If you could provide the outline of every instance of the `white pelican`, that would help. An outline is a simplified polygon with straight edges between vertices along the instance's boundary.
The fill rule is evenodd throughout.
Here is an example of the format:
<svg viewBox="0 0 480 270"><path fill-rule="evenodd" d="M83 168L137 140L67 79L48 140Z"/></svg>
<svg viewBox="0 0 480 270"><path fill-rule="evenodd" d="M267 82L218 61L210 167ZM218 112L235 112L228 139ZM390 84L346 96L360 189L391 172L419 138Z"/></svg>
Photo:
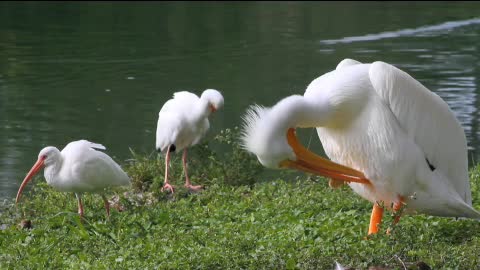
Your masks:
<svg viewBox="0 0 480 270"><path fill-rule="evenodd" d="M224 99L219 91L212 89L207 89L202 94L200 98L193 93L183 91L174 93L173 98L167 101L160 110L157 126L156 137L156 147L157 151L166 151L165 168L165 178L162 190L169 190L173 193L174 189L169 182L169 177L168 170L170 158L170 152L183 150L182 160L186 181L184 186L193 191L201 190L202 186L193 186L188 177L186 161L187 155L187 147L197 144L206 133L209 128L209 123L208 116L222 107L224 103Z"/></svg>
<svg viewBox="0 0 480 270"><path fill-rule="evenodd" d="M50 146L43 148L38 155L38 159L26 176L17 192L16 203L18 203L22 192L27 183L32 179L34 175L44 167L44 176L48 184L58 190L64 192L74 192L78 201L78 213L82 218L84 213L81 197L82 192L102 192L105 188L113 186L130 185L130 179L117 163L110 157L106 154L95 149L106 149L103 145L90 142L86 140L81 140L68 143L61 152L56 147ZM109 203L104 194L102 194L107 214L109 217Z"/></svg>
<svg viewBox="0 0 480 270"><path fill-rule="evenodd" d="M405 213L421 213L438 216L480 219L480 214L472 206L467 160L467 144L463 129L448 106L443 100L405 72L389 64L382 62L363 64L355 60L345 59L334 70L323 75L311 82L303 96L295 95L284 98L271 108L252 106L244 117L244 126L242 138L244 148L255 154L264 166L274 168L293 168L329 177L331 187L345 182L357 193L374 204L368 234L376 233L383 214L383 209L378 203L383 202L386 207L397 211L402 205L406 205ZM319 157L307 150L297 141L294 129L315 127L327 155L333 162Z"/></svg>

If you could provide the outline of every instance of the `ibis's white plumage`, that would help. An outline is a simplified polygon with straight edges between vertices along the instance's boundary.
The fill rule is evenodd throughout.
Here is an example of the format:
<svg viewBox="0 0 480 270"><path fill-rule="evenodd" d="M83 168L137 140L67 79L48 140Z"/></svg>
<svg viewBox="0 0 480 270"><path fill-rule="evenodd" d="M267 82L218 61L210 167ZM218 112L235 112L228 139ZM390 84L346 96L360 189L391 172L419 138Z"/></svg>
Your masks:
<svg viewBox="0 0 480 270"><path fill-rule="evenodd" d="M47 183L60 191L80 193L83 192L99 192L108 187L121 186L130 184L130 178L112 158L103 152L94 149L107 150L103 145L90 142L86 140L80 140L68 143L60 153L55 147L49 147L45 148L40 152L39 157L46 155L44 174Z"/></svg>
<svg viewBox="0 0 480 270"><path fill-rule="evenodd" d="M212 89L207 89L202 93L201 97L187 91L183 91L174 93L173 98L167 101L160 110L157 124L156 139L156 150L166 152L165 184L163 189L170 189L173 193L173 186L169 185L168 175L169 157L171 150L179 151L183 149L183 164L186 180L185 186L192 190L197 190L201 188L200 186L192 186L189 179L186 166L187 147L197 144L204 137L210 126L208 116L213 112L223 107L224 99L219 91Z"/></svg>
<svg viewBox="0 0 480 270"><path fill-rule="evenodd" d="M38 155L38 159L23 181L17 193L16 201L18 201L25 186L33 177L36 173L44 167L44 177L49 185L60 191L67 192L73 192L77 195L80 216L83 216L83 206L81 200L81 194L84 192L97 192L102 193L106 187L122 186L130 184L130 178L113 159L104 153L95 149L105 150L106 148L100 144L90 142L86 140L81 140L72 142L65 146L61 152L56 147L50 146L43 148ZM102 194L108 216L109 214L109 203L104 194Z"/></svg>
<svg viewBox="0 0 480 270"><path fill-rule="evenodd" d="M190 92L184 91L174 93L173 98L167 101L160 110L157 126L156 139L156 147L158 150L165 151L169 145L174 144L177 152L189 146L197 144L205 134L210 127L208 117L212 111L219 109L223 106L223 97L218 91L211 89L207 89L202 94L200 98L195 94Z"/></svg>
<svg viewBox="0 0 480 270"><path fill-rule="evenodd" d="M281 160L292 160L293 151L286 142L285 133L288 128L307 127L316 127L320 139L326 153L331 160L362 172L372 185L349 182L352 189L364 198L373 202L382 201L388 206L404 198L407 206L407 211L442 216L480 218L480 213L472 208L471 195L467 165L467 143L463 129L446 103L438 96L402 70L383 62L364 64L354 60L347 59L338 64L336 70L326 73L310 83L303 96L286 97L271 108L254 107L246 114L243 142L246 149L256 154L262 164L271 167L279 166Z"/></svg>

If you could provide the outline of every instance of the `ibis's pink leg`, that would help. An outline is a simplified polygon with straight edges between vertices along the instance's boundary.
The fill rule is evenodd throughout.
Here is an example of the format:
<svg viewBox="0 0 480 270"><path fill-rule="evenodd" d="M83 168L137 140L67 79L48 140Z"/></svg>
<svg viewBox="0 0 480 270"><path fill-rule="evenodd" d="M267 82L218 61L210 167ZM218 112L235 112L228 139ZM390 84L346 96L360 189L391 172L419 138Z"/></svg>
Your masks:
<svg viewBox="0 0 480 270"><path fill-rule="evenodd" d="M76 193L75 194L77 198L78 204L78 214L79 214L82 219L84 215L84 211L81 199L81 195L80 195Z"/></svg>
<svg viewBox="0 0 480 270"><path fill-rule="evenodd" d="M161 190L161 191L170 190L172 194L174 191L174 190L173 186L169 184L168 176L168 172L170 157L170 149L171 145L170 144L167 150L165 162L165 176L164 185Z"/></svg>
<svg viewBox="0 0 480 270"><path fill-rule="evenodd" d="M201 187L203 186L197 185L195 186L191 185L190 179L189 179L187 171L186 157L187 155L187 150L185 147L183 154L182 159L185 176L186 179L185 186L186 187L190 190L193 191L198 191L203 188Z"/></svg>
<svg viewBox="0 0 480 270"><path fill-rule="evenodd" d="M108 200L105 196L106 195L102 195L102 199L104 200L105 210L106 208L107 217L111 216L110 215L110 204Z"/></svg>

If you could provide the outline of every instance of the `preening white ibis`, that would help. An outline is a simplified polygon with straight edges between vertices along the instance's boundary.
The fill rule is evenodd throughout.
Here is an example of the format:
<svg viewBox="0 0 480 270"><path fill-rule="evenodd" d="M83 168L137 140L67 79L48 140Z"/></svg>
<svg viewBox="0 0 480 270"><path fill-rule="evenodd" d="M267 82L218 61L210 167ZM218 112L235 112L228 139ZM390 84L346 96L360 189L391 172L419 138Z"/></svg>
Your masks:
<svg viewBox="0 0 480 270"><path fill-rule="evenodd" d="M480 213L472 208L472 200L468 173L467 144L463 129L453 113L443 100L405 72L389 64L382 62L363 64L355 60L345 59L333 70L312 81L303 95L295 95L284 98L271 108L252 106L244 116L243 145L249 151L255 154L264 166L274 168L292 168L329 177L331 186L337 186L345 182L357 193L374 204L370 221L369 234L376 233L383 214L383 209L379 202L396 211L405 204L405 213L422 213L434 216L480 218ZM332 161L321 158L303 147L296 138L295 128L315 127L326 154Z"/></svg>
<svg viewBox="0 0 480 270"><path fill-rule="evenodd" d="M65 146L61 152L56 147L50 146L43 148L38 155L38 159L26 176L17 192L16 203L19 201L22 191L35 174L44 167L44 174L47 184L62 192L74 192L78 201L78 213L82 218L84 213L81 197L83 192L95 192L102 193L102 197L104 201L107 214L109 216L109 203L102 191L108 187L130 185L130 178L112 158L106 154L95 149L106 149L103 145L90 142L86 140L80 140L72 142Z"/></svg>
<svg viewBox="0 0 480 270"><path fill-rule="evenodd" d="M206 89L199 98L195 93L184 91L174 93L173 98L167 101L160 110L157 126L156 137L156 149L166 153L165 164L165 178L162 190L169 190L173 192L174 188L169 182L169 175L168 171L170 159L170 153L174 151L179 151L183 150L182 160L186 181L184 186L193 191L201 190L202 186L193 186L190 181L187 171L187 148L198 143L205 134L209 128L209 123L208 116L212 113L223 107L224 99L219 91L212 89Z"/></svg>

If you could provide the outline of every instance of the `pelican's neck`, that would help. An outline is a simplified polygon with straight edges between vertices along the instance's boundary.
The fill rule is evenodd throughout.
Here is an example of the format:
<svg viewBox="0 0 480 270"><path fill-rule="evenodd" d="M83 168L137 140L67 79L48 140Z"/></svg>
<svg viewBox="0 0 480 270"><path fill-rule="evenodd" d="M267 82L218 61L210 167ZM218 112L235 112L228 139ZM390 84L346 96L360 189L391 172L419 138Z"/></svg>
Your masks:
<svg viewBox="0 0 480 270"><path fill-rule="evenodd" d="M48 161L45 164L44 172L44 176L48 184L52 186L55 185L55 182L59 181L58 176L59 173L63 163L63 158L60 151L59 151L54 154L54 155L50 156Z"/></svg>
<svg viewBox="0 0 480 270"><path fill-rule="evenodd" d="M298 95L294 95L285 98L277 103L271 110L270 112L272 124L276 129L286 132L287 128L297 128L318 127L325 126L330 118L331 112L330 106L326 102L318 101L313 102L302 96Z"/></svg>

